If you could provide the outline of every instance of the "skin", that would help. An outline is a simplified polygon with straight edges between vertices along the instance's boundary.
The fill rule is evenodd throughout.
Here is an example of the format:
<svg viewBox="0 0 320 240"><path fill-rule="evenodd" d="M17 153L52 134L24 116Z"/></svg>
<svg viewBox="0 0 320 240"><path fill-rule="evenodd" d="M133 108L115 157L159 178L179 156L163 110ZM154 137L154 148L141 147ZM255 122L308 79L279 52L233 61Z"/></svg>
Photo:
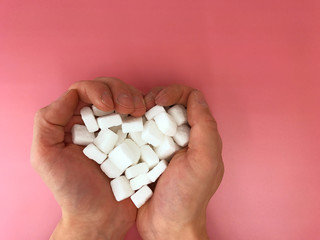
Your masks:
<svg viewBox="0 0 320 240"><path fill-rule="evenodd" d="M147 100L146 104L149 108L156 104L165 106L169 106L175 104L182 104L186 106L188 110L187 114L189 123L191 127L189 145L175 154L167 168L158 181L152 198L138 210L137 223L138 230L143 239L208 239L206 227L206 209L210 199L217 189L223 177L224 168L221 155L222 147L222 143L217 129L217 125L211 113L202 93L189 87L178 85L173 85L166 88L155 88L144 98Z"/></svg>
<svg viewBox="0 0 320 240"><path fill-rule="evenodd" d="M51 190L62 210L62 216L50 239L122 239L135 222L142 239L207 239L206 222L206 209L209 201L221 182L224 170L221 155L222 146L216 123L211 114L202 94L198 91L185 86L173 85L165 88L161 87L153 88L144 98L140 91L114 78L98 78L92 81L82 81L74 83L64 95L46 107L39 110L36 114L34 122L34 135L31 153L31 164ZM82 122L79 112L82 107L93 103L98 108L105 111L115 110L120 113L130 114L134 116L142 116L146 110L157 104L165 106L176 104L182 104L188 107L188 119L191 129L189 146L175 154L167 169L159 179L152 198L144 205L138 211L129 198L120 202L115 200L110 187L110 179L102 172L97 164L83 155L82 151L83 147L72 144L70 131L73 124Z"/></svg>
<svg viewBox="0 0 320 240"><path fill-rule="evenodd" d="M77 82L70 87L69 91L53 103L37 112L34 121L34 135L31 153L31 164L51 190L62 210L62 217L50 239L123 239L126 233L134 223L137 211L130 199L119 202L115 200L109 184L110 181L95 162L84 156L82 152L83 147L72 144L70 131L73 124L82 122L78 112L84 105L93 104L102 110L107 111L114 109L121 113L129 113L135 116L141 116L145 111L145 106L142 94L137 90L116 79L106 78L100 78L93 81L85 81ZM126 95L122 103L118 98L122 94Z"/></svg>

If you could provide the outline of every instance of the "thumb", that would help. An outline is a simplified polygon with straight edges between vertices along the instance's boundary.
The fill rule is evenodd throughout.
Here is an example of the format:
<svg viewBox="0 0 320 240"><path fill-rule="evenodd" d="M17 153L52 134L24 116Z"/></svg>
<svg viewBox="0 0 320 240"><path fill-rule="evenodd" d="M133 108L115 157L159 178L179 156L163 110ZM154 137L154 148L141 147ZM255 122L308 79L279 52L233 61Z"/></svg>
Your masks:
<svg viewBox="0 0 320 240"><path fill-rule="evenodd" d="M210 111L210 109L205 99L203 94L197 90L193 90L190 94L188 99L187 106L188 121L191 127L189 144L188 145L188 153L192 158L193 161L199 161L197 162L206 166L215 162L217 163L221 160L221 156L222 146L221 139L217 129L217 124Z"/></svg>
<svg viewBox="0 0 320 240"><path fill-rule="evenodd" d="M71 89L55 101L46 107L42 108L36 113L34 123L34 128L33 145L37 145L45 147L56 145L64 142L64 128L71 118L78 104L78 95L76 90Z"/></svg>

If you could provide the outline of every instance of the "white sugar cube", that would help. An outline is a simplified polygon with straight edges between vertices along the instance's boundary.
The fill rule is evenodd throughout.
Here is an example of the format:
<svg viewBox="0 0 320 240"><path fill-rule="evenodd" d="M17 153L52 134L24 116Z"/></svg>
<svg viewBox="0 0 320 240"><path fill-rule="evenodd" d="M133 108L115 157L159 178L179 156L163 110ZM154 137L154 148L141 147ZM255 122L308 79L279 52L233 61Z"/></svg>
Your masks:
<svg viewBox="0 0 320 240"><path fill-rule="evenodd" d="M81 116L83 121L89 132L94 132L100 129L99 128L99 127L96 120L92 110L90 107L83 107L80 111Z"/></svg>
<svg viewBox="0 0 320 240"><path fill-rule="evenodd" d="M147 120L151 120L157 115L162 112L165 112L165 110L163 106L161 106L157 105L153 107L146 112L145 115L147 119Z"/></svg>
<svg viewBox="0 0 320 240"><path fill-rule="evenodd" d="M133 154L132 156L133 162L133 164L137 164L140 158L141 152L139 147L130 139L125 139L124 141L130 148Z"/></svg>
<svg viewBox="0 0 320 240"><path fill-rule="evenodd" d="M140 148L143 145L147 144L142 138L142 136L141 138L142 132L131 132L130 131L129 136Z"/></svg>
<svg viewBox="0 0 320 240"><path fill-rule="evenodd" d="M108 154L114 147L118 139L118 135L116 134L112 131L108 129L104 129L99 132L97 137L95 138L93 142L100 150L106 154Z"/></svg>
<svg viewBox="0 0 320 240"><path fill-rule="evenodd" d="M147 164L145 163L139 163L139 164L132 166L126 169L125 174L125 176L129 179L133 178L144 173L147 173L149 170L149 168Z"/></svg>
<svg viewBox="0 0 320 240"><path fill-rule="evenodd" d="M120 129L115 133L118 135L118 139L115 145L117 146L121 144L126 138L127 137L127 133L123 133L121 129Z"/></svg>
<svg viewBox="0 0 320 240"><path fill-rule="evenodd" d="M101 170L110 178L116 178L120 176L123 172L124 171L122 171L115 166L109 159L105 160L100 166Z"/></svg>
<svg viewBox="0 0 320 240"><path fill-rule="evenodd" d="M160 145L164 136L163 134L158 128L156 124L153 120L149 120L151 121L147 121L144 125L144 128L142 132L141 138L146 142L156 147Z"/></svg>
<svg viewBox="0 0 320 240"><path fill-rule="evenodd" d="M186 108L182 105L175 105L169 109L168 112L175 120L178 126L180 126L184 124L187 124L187 113Z"/></svg>
<svg viewBox="0 0 320 240"><path fill-rule="evenodd" d="M136 177L131 179L130 181L130 185L133 190L135 190L139 189L143 186L151 183L151 180L148 178L146 173L142 174L141 174Z"/></svg>
<svg viewBox="0 0 320 240"><path fill-rule="evenodd" d="M141 160L147 164L149 168L150 169L157 165L159 161L159 157L157 155L149 145L144 145L140 148L141 150Z"/></svg>
<svg viewBox="0 0 320 240"><path fill-rule="evenodd" d="M124 133L135 132L141 132L143 129L143 124L142 117L128 117L124 120L123 121L122 126L122 130Z"/></svg>
<svg viewBox="0 0 320 240"><path fill-rule="evenodd" d="M95 116L99 117L104 116L110 114L114 112L113 110L106 112L99 109L93 105L92 106L92 110Z"/></svg>
<svg viewBox="0 0 320 240"><path fill-rule="evenodd" d="M158 178L165 170L167 167L167 161L163 160L161 160L154 168L147 173L148 178L153 182L155 182Z"/></svg>
<svg viewBox="0 0 320 240"><path fill-rule="evenodd" d="M112 180L111 180L110 184L114 195L117 201L121 201L131 196L134 192L130 186L129 181L125 176L121 176Z"/></svg>
<svg viewBox="0 0 320 240"><path fill-rule="evenodd" d="M144 186L140 189L130 197L133 203L134 203L137 208L139 208L144 204L146 203L148 199L150 199L153 194L152 190L147 186Z"/></svg>
<svg viewBox="0 0 320 240"><path fill-rule="evenodd" d="M88 158L93 160L100 164L106 159L107 155L99 150L93 143L88 144L83 150L83 152Z"/></svg>
<svg viewBox="0 0 320 240"><path fill-rule="evenodd" d="M156 154L157 154L160 159L167 159L171 158L171 157L175 151L177 147L175 146L177 145L173 140L172 138L168 136L164 136L163 140L160 146L155 149Z"/></svg>
<svg viewBox="0 0 320 240"><path fill-rule="evenodd" d="M119 145L115 148L109 153L109 158L114 165L120 170L123 172L126 168L139 161L139 156L137 160L137 156L136 149L135 149L129 144L125 141Z"/></svg>
<svg viewBox="0 0 320 240"><path fill-rule="evenodd" d="M94 141L95 136L94 133L90 133L87 129L87 127L83 125L82 125L77 124L73 125L71 132L72 132L72 141L74 144L81 145L87 145Z"/></svg>
<svg viewBox="0 0 320 240"><path fill-rule="evenodd" d="M177 127L177 131L174 137L173 138L176 143L180 146L183 147L187 146L188 142L189 142L190 128L188 125L184 124L182 125Z"/></svg>
<svg viewBox="0 0 320 240"><path fill-rule="evenodd" d="M120 115L116 113L113 113L106 116L98 117L97 120L98 124L101 130L102 129L107 129L114 126L118 126L122 124L122 120Z"/></svg>
<svg viewBox="0 0 320 240"><path fill-rule="evenodd" d="M168 136L173 136L176 134L177 124L173 117L167 113L165 112L161 112L163 113L159 113L154 119L156 123L157 126L162 133Z"/></svg>
<svg viewBox="0 0 320 240"><path fill-rule="evenodd" d="M177 144L175 144L175 152L176 152L182 149L182 147L181 147Z"/></svg>

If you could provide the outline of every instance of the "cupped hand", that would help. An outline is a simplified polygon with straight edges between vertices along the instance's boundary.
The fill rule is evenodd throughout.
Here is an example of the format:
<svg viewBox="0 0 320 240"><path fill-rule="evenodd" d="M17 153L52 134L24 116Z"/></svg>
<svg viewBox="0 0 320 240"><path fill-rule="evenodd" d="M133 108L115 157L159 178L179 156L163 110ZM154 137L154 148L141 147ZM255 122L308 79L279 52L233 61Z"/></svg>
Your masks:
<svg viewBox="0 0 320 240"><path fill-rule="evenodd" d="M117 79L109 78L99 78L92 81L82 81L74 83L65 94L48 106L39 110L36 114L34 124L34 134L31 152L31 164L51 190L62 210L62 217L50 239L122 239L128 230L134 223L136 216L136 209L130 199L119 202L116 201L111 190L109 180L94 161L90 160L82 153L83 147L72 144L70 131L73 124L82 122L79 112L83 106L93 104L101 110L108 111L115 109L117 112L137 116L143 115L146 109L141 92Z"/></svg>
<svg viewBox="0 0 320 240"><path fill-rule="evenodd" d="M191 127L189 145L175 154L167 168L158 181L152 198L144 205L139 209L137 219L137 227L139 232L143 239L208 239L206 227L206 209L210 199L217 189L223 177L224 169L221 153L222 151L222 143L217 129L217 125L201 92L185 86L175 85L165 88L156 88L144 97L148 108L156 104L164 106L169 106L175 104L182 104L187 106L187 111L188 121Z"/></svg>

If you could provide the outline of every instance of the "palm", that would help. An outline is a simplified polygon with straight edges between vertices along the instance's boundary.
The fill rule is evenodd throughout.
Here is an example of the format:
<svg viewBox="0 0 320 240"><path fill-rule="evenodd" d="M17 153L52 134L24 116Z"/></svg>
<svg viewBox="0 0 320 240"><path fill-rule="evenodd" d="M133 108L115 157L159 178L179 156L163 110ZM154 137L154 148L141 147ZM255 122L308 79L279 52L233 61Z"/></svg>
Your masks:
<svg viewBox="0 0 320 240"><path fill-rule="evenodd" d="M189 208L188 207L189 202L185 200L191 200L193 196L193 192L188 191L189 188L194 188L194 183L192 170L190 167L187 151L183 151L176 154L172 159L165 172L161 176L158 181L155 189L153 197L143 206L141 208L138 213L137 224L138 228L143 231L142 229L146 226L148 226L148 221L153 218L163 219L165 221L169 221L177 218L176 212L185 212L181 209ZM188 216L180 216L183 218Z"/></svg>
<svg viewBox="0 0 320 240"><path fill-rule="evenodd" d="M49 185L52 189L58 202L61 206L63 210L71 214L73 213L80 214L86 217L87 220L100 220L107 217L111 214L118 217L122 216L129 222L134 222L136 214L136 209L128 199L120 202L115 201L109 182L111 182L95 162L85 157L82 152L82 147L70 144L62 149L55 150L56 152L57 160L53 163L51 175L52 183Z"/></svg>
<svg viewBox="0 0 320 240"><path fill-rule="evenodd" d="M112 236L116 239L121 239L134 222L137 210L129 198L118 203L114 198L110 185L110 181L104 174L96 163L83 155L82 148L71 143L71 135L70 130L73 124L78 123L83 124L79 113L82 106L92 104L101 110L106 111L114 110L120 113L141 116L146 110L141 92L117 79L109 78L98 78L93 81L82 81L74 83L66 93L49 105L39 110L36 115L34 125L34 134L31 152L31 164L49 187L62 209L62 217L53 234L55 238L61 233L68 232L75 236L82 236L78 230L91 234L94 229L100 230L94 235L105 236ZM67 226L72 226L72 232Z"/></svg>

